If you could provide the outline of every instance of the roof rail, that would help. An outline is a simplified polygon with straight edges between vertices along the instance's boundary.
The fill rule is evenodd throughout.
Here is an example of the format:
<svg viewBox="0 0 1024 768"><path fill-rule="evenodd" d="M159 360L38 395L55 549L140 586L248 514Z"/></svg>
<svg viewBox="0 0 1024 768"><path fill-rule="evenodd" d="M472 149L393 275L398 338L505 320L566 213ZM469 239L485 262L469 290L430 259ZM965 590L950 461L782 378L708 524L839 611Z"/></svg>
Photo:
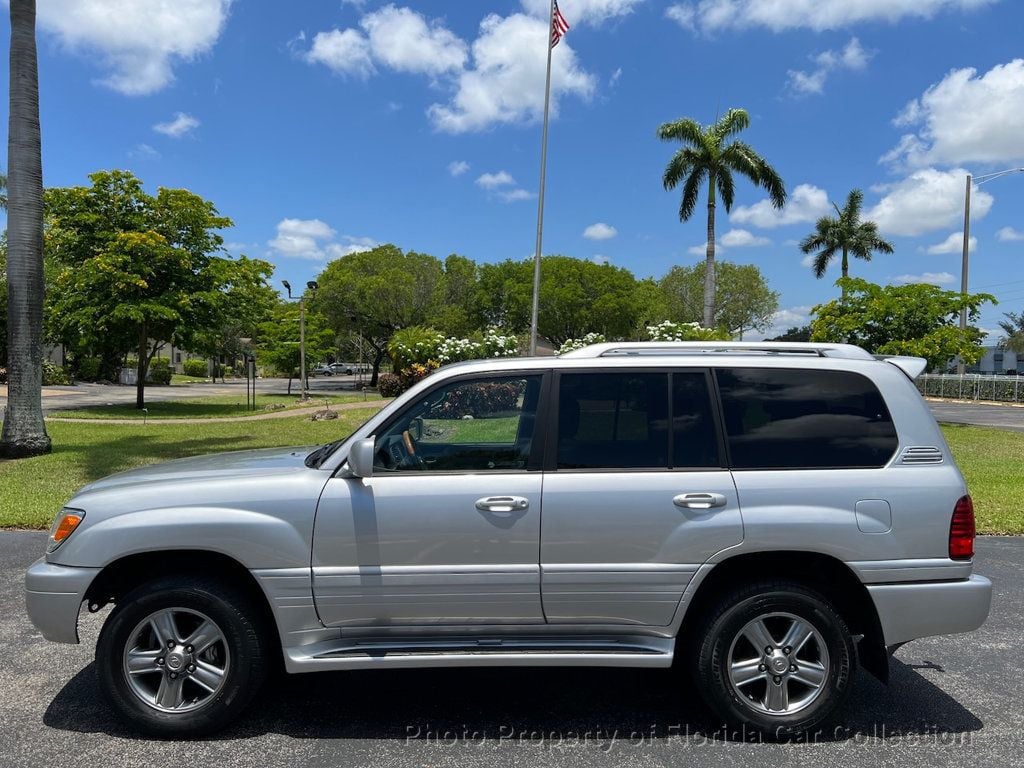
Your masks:
<svg viewBox="0 0 1024 768"><path fill-rule="evenodd" d="M743 355L748 354L809 356L864 360L876 359L865 350L857 346L848 344L826 344L795 342L756 342L682 341L678 342L611 342L591 345L560 356L564 358L591 358L633 356L714 355Z"/></svg>

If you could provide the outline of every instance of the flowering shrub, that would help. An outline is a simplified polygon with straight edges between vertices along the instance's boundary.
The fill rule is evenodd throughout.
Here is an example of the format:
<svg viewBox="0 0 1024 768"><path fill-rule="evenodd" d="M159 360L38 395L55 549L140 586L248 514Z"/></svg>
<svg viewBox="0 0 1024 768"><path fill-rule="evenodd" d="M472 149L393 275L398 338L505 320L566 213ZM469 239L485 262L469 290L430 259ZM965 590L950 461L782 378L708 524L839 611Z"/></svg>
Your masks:
<svg viewBox="0 0 1024 768"><path fill-rule="evenodd" d="M569 339L564 342L555 353L557 355L562 355L585 347L594 344L603 343L607 340L604 335L599 333L589 333L581 339Z"/></svg>
<svg viewBox="0 0 1024 768"><path fill-rule="evenodd" d="M48 360L44 360L42 364L42 383L44 386L59 385L69 385L71 382L68 372L62 367Z"/></svg>
<svg viewBox="0 0 1024 768"><path fill-rule="evenodd" d="M666 320L658 324L646 327L652 341L691 341L716 340L725 341L731 339L731 334L716 329L702 328L698 322L688 323L676 323Z"/></svg>
<svg viewBox="0 0 1024 768"><path fill-rule="evenodd" d="M498 329L490 328L474 339L447 337L434 329L420 327L411 327L395 333L388 345L388 351L392 359L393 366L404 389L409 388L441 365L466 360L514 356L519 353L519 338L514 335L504 335Z"/></svg>
<svg viewBox="0 0 1024 768"><path fill-rule="evenodd" d="M479 417L492 415L513 410L525 388L525 382L482 383L453 387L448 393L446 398L436 412L442 418L460 419L466 416Z"/></svg>

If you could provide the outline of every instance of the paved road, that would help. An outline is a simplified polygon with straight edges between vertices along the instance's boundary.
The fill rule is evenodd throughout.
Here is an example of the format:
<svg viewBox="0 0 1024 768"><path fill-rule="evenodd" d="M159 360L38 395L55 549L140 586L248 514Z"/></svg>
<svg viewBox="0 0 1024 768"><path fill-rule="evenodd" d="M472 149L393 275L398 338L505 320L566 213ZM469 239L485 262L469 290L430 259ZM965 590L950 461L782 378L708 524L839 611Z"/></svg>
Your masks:
<svg viewBox="0 0 1024 768"><path fill-rule="evenodd" d="M1024 713L1021 708L1024 607L1024 538L986 538L979 541L978 570L992 578L997 588L992 617L982 629L970 635L916 641L900 649L892 663L892 684L886 688L865 674L859 675L838 729L814 743L781 745L744 743L717 738L710 716L663 670L440 670L331 673L282 679L258 701L242 724L216 738L198 742L161 742L139 738L116 721L98 698L92 652L101 616L86 616L82 623L83 646L46 644L27 622L22 603L22 572L43 548L44 533L0 533L0 764L6 767L186 766L190 767L293 766L532 766L829 766L1019 766L1024 764Z"/></svg>
<svg viewBox="0 0 1024 768"><path fill-rule="evenodd" d="M45 387L43 391L43 409L47 414L62 410L116 404L134 403L136 398L136 388L125 386L108 386L93 384L81 384L73 386L59 386ZM146 388L146 401L151 402L188 399L212 395L236 395L241 403L245 401L245 380L229 380L224 383L203 383L166 387L150 386ZM352 391L356 385L366 381L368 377L340 376L310 378L310 389L311 393ZM257 394L286 394L288 390L288 379L260 379L257 383ZM6 386L0 386L0 412L6 404ZM298 395L299 382L295 379L292 383L292 394Z"/></svg>
<svg viewBox="0 0 1024 768"><path fill-rule="evenodd" d="M970 403L929 400L928 405L939 422L989 426L1024 432L1024 406Z"/></svg>

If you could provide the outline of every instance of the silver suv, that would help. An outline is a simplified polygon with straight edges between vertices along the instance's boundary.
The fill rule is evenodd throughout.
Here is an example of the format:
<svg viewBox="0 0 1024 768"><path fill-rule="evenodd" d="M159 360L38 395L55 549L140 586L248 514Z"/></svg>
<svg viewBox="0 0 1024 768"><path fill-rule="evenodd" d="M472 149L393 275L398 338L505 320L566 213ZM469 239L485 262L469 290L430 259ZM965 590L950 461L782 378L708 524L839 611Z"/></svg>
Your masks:
<svg viewBox="0 0 1024 768"><path fill-rule="evenodd" d="M82 488L55 520L47 552L27 574L28 613L46 639L74 644L82 601L94 612L113 602L95 650L101 688L112 707L142 730L164 736L209 733L234 719L257 692L268 670L282 661L288 672L468 665L684 667L714 711L730 725L780 735L811 729L841 706L857 663L886 681L889 652L915 637L973 631L989 614L991 582L972 574L974 516L965 483L932 416L911 381L925 365L915 358L876 359L859 348L842 345L714 343L640 344L596 345L558 358L475 361L441 368L347 437L322 447L239 452L177 461L118 474Z"/></svg>

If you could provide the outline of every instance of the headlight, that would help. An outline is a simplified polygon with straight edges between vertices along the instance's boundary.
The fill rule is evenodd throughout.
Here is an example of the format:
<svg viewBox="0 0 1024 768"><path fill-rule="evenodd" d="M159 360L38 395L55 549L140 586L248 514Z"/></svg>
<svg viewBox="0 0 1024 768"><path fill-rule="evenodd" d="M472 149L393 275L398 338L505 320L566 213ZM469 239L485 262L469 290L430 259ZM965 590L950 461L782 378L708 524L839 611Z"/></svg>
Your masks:
<svg viewBox="0 0 1024 768"><path fill-rule="evenodd" d="M46 550L47 554L54 552L77 528L85 516L85 511L65 508L59 514L51 527Z"/></svg>

